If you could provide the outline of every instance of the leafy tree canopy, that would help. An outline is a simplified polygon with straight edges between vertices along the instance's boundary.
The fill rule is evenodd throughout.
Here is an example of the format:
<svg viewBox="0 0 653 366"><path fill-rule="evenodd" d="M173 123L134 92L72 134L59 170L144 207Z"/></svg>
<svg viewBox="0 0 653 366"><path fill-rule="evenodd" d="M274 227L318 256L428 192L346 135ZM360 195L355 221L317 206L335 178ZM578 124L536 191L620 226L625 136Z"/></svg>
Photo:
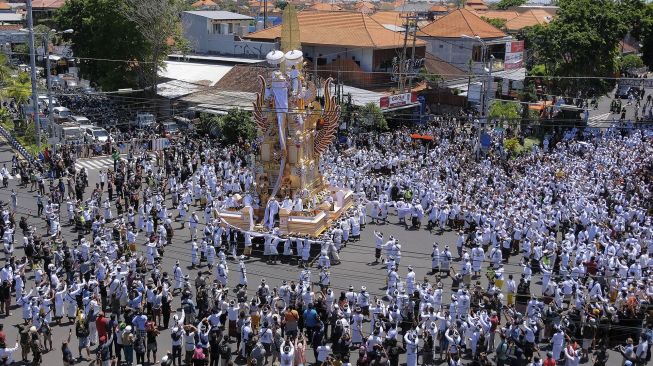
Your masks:
<svg viewBox="0 0 653 366"><path fill-rule="evenodd" d="M493 26L500 29L503 29L507 21L506 19L498 18L491 18L483 17L482 15L481 19L482 19Z"/></svg>
<svg viewBox="0 0 653 366"><path fill-rule="evenodd" d="M379 106L374 103L370 102L363 107L361 113L362 118L365 124L372 126L379 130L388 130L388 124L382 111Z"/></svg>
<svg viewBox="0 0 653 366"><path fill-rule="evenodd" d="M506 102L498 101L494 101L490 106L488 115L490 119L495 119L499 121L501 126L505 120L511 124L515 124L521 116L520 111L520 105L517 103Z"/></svg>
<svg viewBox="0 0 653 366"><path fill-rule="evenodd" d="M221 118L221 132L223 140L228 143L232 144L248 142L254 139L257 133L257 128L250 112L239 109L230 109L227 114Z"/></svg>
<svg viewBox="0 0 653 366"><path fill-rule="evenodd" d="M632 54L630 54L625 56L621 59L620 66L621 71L628 71L634 69L640 68L644 66L644 62L640 56Z"/></svg>
<svg viewBox="0 0 653 366"><path fill-rule="evenodd" d="M528 1L526 0L502 0L497 3L493 6L497 9L501 10L505 10L512 7L515 7L523 5Z"/></svg>
<svg viewBox="0 0 653 366"><path fill-rule="evenodd" d="M137 61L148 59L149 46L134 24L120 15L119 7L124 6L124 0L68 0L57 13L55 18L60 30L71 28L75 30L71 36L73 52L80 58L80 71L82 75L106 90L115 90L121 88L138 86L138 68L143 65ZM133 60L133 62L115 61L111 60Z"/></svg>
<svg viewBox="0 0 653 366"><path fill-rule="evenodd" d="M534 63L544 65L547 74L553 76L599 76L604 77L613 76L617 68L616 59L619 41L629 32L632 24L632 12L624 10L624 5L612 0L558 0L559 9L556 18L545 26L538 25L527 29L524 34L528 48L534 51ZM572 94L579 90L587 91L590 87L602 92L610 87L604 80L592 79L554 78L558 93Z"/></svg>

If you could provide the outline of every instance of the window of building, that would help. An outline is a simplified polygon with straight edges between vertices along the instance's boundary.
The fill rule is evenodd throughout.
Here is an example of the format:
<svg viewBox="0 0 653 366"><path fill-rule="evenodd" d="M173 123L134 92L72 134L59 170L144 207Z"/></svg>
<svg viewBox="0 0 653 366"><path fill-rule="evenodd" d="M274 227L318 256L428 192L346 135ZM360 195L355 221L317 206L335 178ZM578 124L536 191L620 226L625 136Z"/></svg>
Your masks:
<svg viewBox="0 0 653 366"><path fill-rule="evenodd" d="M216 34L220 34L220 24L217 24L216 23L212 24L213 26L213 33Z"/></svg>
<svg viewBox="0 0 653 366"><path fill-rule="evenodd" d="M234 24L232 23L228 23L228 34L233 34L234 32Z"/></svg>
<svg viewBox="0 0 653 366"><path fill-rule="evenodd" d="M473 46L472 51L472 60L475 62L481 62L483 57L483 54L481 46Z"/></svg>

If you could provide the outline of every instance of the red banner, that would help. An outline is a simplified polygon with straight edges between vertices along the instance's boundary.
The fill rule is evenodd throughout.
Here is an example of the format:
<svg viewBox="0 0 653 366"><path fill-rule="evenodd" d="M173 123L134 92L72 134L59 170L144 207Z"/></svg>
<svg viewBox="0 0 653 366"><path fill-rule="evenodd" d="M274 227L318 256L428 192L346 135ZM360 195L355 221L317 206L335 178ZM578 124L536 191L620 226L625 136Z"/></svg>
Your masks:
<svg viewBox="0 0 653 366"><path fill-rule="evenodd" d="M405 93L386 96L380 98L380 109L387 109L394 108L410 104L417 103L417 93L415 92L410 93Z"/></svg>

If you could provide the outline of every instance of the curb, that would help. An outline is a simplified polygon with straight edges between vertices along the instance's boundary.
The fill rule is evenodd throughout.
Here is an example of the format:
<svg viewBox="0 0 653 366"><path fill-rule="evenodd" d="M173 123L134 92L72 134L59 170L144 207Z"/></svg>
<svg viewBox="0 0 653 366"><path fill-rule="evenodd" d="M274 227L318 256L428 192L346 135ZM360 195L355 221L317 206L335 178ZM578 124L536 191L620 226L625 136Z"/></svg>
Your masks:
<svg viewBox="0 0 653 366"><path fill-rule="evenodd" d="M15 150L27 161L31 164L36 165L37 159L28 152L17 139L2 126L0 124L0 133Z"/></svg>

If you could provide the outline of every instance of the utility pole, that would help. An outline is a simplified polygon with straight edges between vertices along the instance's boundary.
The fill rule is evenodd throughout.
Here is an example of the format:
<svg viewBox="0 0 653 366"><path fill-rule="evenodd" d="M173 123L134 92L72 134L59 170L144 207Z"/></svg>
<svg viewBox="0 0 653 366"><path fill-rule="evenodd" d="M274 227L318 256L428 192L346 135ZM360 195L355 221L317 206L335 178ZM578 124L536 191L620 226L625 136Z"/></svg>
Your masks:
<svg viewBox="0 0 653 366"><path fill-rule="evenodd" d="M407 49L408 35L410 24L410 16L405 16L406 22L404 32L404 38L403 43L402 52L399 64L399 69L398 88L400 92L404 92L405 86L405 80L406 74L405 63L407 55Z"/></svg>
<svg viewBox="0 0 653 366"><path fill-rule="evenodd" d="M419 16L416 12L413 25L413 31L412 35L413 39L412 45L411 64L410 62L411 68L411 73L414 72L415 64L416 41L416 36L419 19ZM412 92L413 78L414 80L413 74L409 79L409 91Z"/></svg>
<svg viewBox="0 0 653 366"><path fill-rule="evenodd" d="M44 42L44 56L46 63L46 76L48 99L48 128L52 130L54 121L53 118L52 94L51 83L51 75L50 56L49 41L50 29L45 33Z"/></svg>
<svg viewBox="0 0 653 366"><path fill-rule="evenodd" d="M481 109L480 111L483 117L485 116L487 96L487 77L482 81L481 88L481 92L483 93L482 98L480 101L481 103ZM487 52L488 54L488 49L485 43L483 42L481 44L482 50L483 70L487 64L488 60Z"/></svg>
<svg viewBox="0 0 653 366"><path fill-rule="evenodd" d="M488 65L487 86L486 91L484 97L485 98L483 115L484 115L486 125L488 122L488 118L490 99L490 94L492 91L493 82L492 73L494 56L488 54Z"/></svg>
<svg viewBox="0 0 653 366"><path fill-rule="evenodd" d="M37 85L36 64L36 51L34 43L33 15L32 0L26 0L27 12L27 22L29 34L28 41L30 52L31 82L33 111L34 115L35 135L37 147L40 149L41 145L40 132L41 128L40 123L38 103Z"/></svg>
<svg viewBox="0 0 653 366"><path fill-rule="evenodd" d="M264 22L263 29L266 29L267 25L267 0L264 0L264 12L263 10L264 18Z"/></svg>

